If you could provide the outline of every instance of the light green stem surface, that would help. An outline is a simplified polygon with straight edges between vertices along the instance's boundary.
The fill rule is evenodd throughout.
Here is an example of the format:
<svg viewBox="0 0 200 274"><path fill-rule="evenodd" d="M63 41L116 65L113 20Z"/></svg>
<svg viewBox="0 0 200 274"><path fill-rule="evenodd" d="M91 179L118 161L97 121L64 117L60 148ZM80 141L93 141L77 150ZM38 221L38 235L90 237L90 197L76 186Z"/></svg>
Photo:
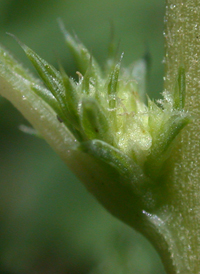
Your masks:
<svg viewBox="0 0 200 274"><path fill-rule="evenodd" d="M168 205L168 209L171 214L166 221L172 238L176 246L174 251L172 246L171 255L176 270L168 273L195 274L200 273L200 125L199 121L200 115L200 24L200 0L166 0L165 31L166 55L164 60L166 68L165 81L165 89L170 91L174 89L175 78L177 77L177 72L180 65L184 65L186 72L186 99L185 108L193 115L193 122L184 129L180 138L179 145L171 158L167 175L164 179L168 186L169 196L171 201Z"/></svg>

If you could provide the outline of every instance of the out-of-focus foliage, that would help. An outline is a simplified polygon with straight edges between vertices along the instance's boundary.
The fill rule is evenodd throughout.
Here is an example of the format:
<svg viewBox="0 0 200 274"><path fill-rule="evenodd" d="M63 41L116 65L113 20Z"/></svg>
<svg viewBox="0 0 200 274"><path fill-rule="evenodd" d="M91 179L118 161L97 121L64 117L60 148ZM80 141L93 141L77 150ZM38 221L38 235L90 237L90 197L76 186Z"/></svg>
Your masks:
<svg viewBox="0 0 200 274"><path fill-rule="evenodd" d="M24 134L18 130L19 125L27 123L21 115L7 102L1 98L0 105L0 220L0 272L7 271L11 273L26 273L115 274L138 274L165 273L156 253L147 241L138 234L108 214L90 195L43 140ZM162 37L164 6L164 1L156 0L151 1L145 0L138 1L106 0L99 1L85 0L56 0L43 1L35 0L24 1L20 0L0 0L0 33L1 43L13 52L17 58L30 67L29 62L20 48L12 38L6 35L6 32L13 33L47 60L56 66L58 57L70 75L74 75L75 67L71 56L65 45L64 40L57 24L57 18L62 18L68 31L74 31L78 36L97 58L102 66L106 56L110 33L110 21L114 25L117 43L119 40L119 52L125 51L124 63L128 64L144 55L147 46L152 56L152 67L148 89L151 97L158 97L158 93L162 90L162 70L163 41Z"/></svg>

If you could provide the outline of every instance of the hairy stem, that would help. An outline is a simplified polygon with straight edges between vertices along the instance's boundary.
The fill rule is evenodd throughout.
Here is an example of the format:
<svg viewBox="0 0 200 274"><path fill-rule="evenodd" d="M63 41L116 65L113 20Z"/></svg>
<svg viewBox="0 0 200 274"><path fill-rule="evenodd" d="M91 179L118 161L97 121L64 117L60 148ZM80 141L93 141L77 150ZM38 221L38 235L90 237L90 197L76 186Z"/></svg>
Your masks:
<svg viewBox="0 0 200 274"><path fill-rule="evenodd" d="M190 112L193 118L192 123L185 128L181 135L178 147L170 160L167 175L165 179L168 186L170 201L168 208L171 215L167 221L172 237L176 243L176 251L179 254L171 254L172 258L178 258L174 261L175 269L175 273L185 273L195 274L200 273L200 129L199 125L200 111L200 76L200 64L199 60L200 52L200 15L200 0L166 0L165 31L166 54L165 59L166 70L165 77L165 90L174 91L175 81L179 67L184 66L186 73L186 97L185 106L186 110Z"/></svg>

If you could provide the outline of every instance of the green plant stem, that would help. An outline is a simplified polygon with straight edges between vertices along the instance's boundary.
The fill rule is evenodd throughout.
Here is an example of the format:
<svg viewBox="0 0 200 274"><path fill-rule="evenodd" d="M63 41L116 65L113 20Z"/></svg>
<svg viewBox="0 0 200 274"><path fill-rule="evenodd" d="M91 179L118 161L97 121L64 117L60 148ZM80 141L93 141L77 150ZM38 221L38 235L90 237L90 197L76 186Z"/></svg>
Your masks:
<svg viewBox="0 0 200 274"><path fill-rule="evenodd" d="M167 222L171 234L176 246L176 250L171 250L172 259L175 266L174 271L168 273L195 274L200 273L200 125L199 121L200 115L200 58L200 0L166 0L165 30L165 39L166 49L165 64L166 68L165 79L165 89L171 91L174 89L175 81L178 69L182 64L185 68L186 74L186 97L185 106L186 110L190 112L193 118L192 123L185 128L181 134L179 144L170 160L167 175L164 179L168 187L170 202L167 207L171 213Z"/></svg>

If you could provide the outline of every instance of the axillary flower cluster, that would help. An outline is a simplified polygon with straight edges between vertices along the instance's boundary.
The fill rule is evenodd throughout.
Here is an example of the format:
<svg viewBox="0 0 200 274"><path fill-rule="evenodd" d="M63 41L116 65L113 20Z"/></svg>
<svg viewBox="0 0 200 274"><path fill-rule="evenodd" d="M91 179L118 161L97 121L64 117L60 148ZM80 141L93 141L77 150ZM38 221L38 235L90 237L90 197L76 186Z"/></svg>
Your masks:
<svg viewBox="0 0 200 274"><path fill-rule="evenodd" d="M47 88L44 90L37 87L33 87L34 91L54 109L57 115L59 121L64 123L80 144L76 148L101 158L104 161L110 161L105 158L124 158L143 169L145 174L150 177L157 177L162 171L163 164L168 157L173 145L174 140L180 131L189 121L188 115L184 112L185 80L184 68L180 67L177 77L177 85L174 90L174 95L167 92L163 93L164 99L156 103L148 98L145 105L145 91L140 89L140 82L145 80L146 69L144 58L127 68L121 68L121 59L117 63L114 59L109 59L104 72L82 43L72 37L67 31L63 29L65 35L66 41L74 56L79 68L78 75L78 81L68 77L61 65L59 71L45 61L29 48L21 43L21 45L28 57L30 59ZM98 150L104 152L98 156Z"/></svg>
<svg viewBox="0 0 200 274"><path fill-rule="evenodd" d="M135 63L128 68L122 68L120 57L117 62L115 57L109 58L103 71L82 43L77 39L73 37L62 27L65 39L75 58L79 69L77 81L67 75L60 64L58 71L24 44L19 43L36 69L43 82L31 82L30 89L53 109L58 123L67 127L76 140L70 149L77 152L88 154L104 171L93 180L93 186L89 188L101 203L115 215L129 223L135 212L149 212L153 213L158 201L156 201L157 194L154 195L153 190L157 193L156 184L165 171L165 164L171 153L176 143L176 138L180 131L190 122L190 117L184 110L185 84L185 72L184 67L180 66L177 76L177 82L172 93L164 92L162 101L154 102L145 96L144 85L146 70L145 60L143 59ZM12 66L9 55L5 51L5 55L1 53L0 76L6 78L2 71ZM21 75L22 81L27 81L27 73L18 70L17 73ZM17 69L13 66L13 70Z"/></svg>

